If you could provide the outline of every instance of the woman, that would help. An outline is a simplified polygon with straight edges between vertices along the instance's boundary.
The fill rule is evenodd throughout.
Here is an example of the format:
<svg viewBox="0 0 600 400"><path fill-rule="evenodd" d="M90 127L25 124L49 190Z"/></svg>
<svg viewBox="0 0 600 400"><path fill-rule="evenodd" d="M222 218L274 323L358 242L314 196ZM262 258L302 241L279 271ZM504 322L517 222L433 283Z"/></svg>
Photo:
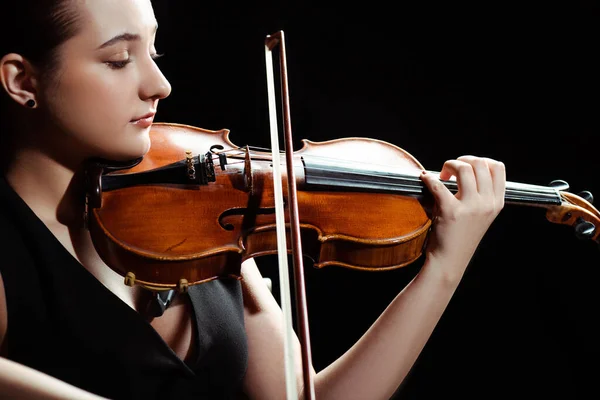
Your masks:
<svg viewBox="0 0 600 400"><path fill-rule="evenodd" d="M231 398L243 394L251 399L282 399L285 393L281 312L252 260L242 264L242 282L212 282L191 288L188 296L179 296L160 318L144 318L150 295L141 288L124 286L122 277L106 266L96 253L82 221L81 171L83 162L91 156L124 161L144 155L150 148L149 129L159 102L170 94L171 87L154 62L157 23L149 0L20 0L9 13L26 33L3 32L1 52L3 176L0 187L3 204L0 223L4 240L0 292L0 392L27 398L148 398L152 396L174 398ZM444 163L439 179L456 177L460 191L453 196L436 177L426 173L421 177L437 202L438 215L426 249L424 264L415 279L403 289L360 340L339 359L314 376L317 399L388 399L406 376L448 304L480 240L504 205L505 170L502 162L467 155Z"/></svg>

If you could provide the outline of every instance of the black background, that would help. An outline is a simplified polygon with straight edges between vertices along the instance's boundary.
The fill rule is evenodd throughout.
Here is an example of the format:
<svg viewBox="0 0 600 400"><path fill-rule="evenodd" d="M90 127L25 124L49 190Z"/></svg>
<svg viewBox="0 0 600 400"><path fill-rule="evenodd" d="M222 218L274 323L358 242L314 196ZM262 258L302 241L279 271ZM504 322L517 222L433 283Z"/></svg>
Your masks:
<svg viewBox="0 0 600 400"><path fill-rule="evenodd" d="M230 128L233 144L269 147L264 50L265 36L283 29L286 39L292 125L296 150L302 138L317 141L352 136L376 138L396 144L416 157L427 169L439 170L445 160L469 153L503 160L510 181L544 185L555 179L567 180L574 194L586 189L600 197L600 182L596 178L597 156L599 71L598 52L600 5L592 1L548 2L499 1L411 2L345 2L338 5L315 2L219 2L154 1L159 24L158 51L166 54L158 62L174 88L171 97L162 102L156 120L183 123L210 129ZM443 395L477 399L501 396L567 399L597 397L599 338L597 319L600 309L600 252L594 243L578 240L570 227L549 223L541 209L508 205L491 227L455 295L397 398L422 399ZM305 260L313 362L318 371L333 361L358 339L420 267L421 260L397 271L370 273L333 268L316 270ZM277 279L274 256L257 260L267 276Z"/></svg>

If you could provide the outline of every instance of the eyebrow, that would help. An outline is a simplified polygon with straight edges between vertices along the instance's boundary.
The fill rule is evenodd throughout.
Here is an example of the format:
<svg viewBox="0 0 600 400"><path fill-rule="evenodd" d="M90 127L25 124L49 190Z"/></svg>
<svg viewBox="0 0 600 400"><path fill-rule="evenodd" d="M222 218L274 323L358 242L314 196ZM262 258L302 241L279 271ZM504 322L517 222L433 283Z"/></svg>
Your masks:
<svg viewBox="0 0 600 400"><path fill-rule="evenodd" d="M118 35L109 40L98 47L98 50L101 49L111 46L119 42L125 41L129 42L133 41L137 41L141 40L141 36L138 34L127 33L123 33L123 34ZM156 24L153 33L156 33L158 29L158 24Z"/></svg>

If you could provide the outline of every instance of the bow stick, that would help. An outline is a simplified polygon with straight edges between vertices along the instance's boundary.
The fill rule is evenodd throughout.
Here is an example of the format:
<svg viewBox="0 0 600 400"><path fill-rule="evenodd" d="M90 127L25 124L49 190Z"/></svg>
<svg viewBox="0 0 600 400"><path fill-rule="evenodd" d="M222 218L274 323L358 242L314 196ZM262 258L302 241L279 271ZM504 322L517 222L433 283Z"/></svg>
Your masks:
<svg viewBox="0 0 600 400"><path fill-rule="evenodd" d="M276 114L272 50L279 44L279 61L281 81L281 92L283 107L283 114L289 214L296 300L297 322L301 344L304 387L305 399L315 399L314 385L311 372L312 367L305 290L304 276L296 184L293 160L293 147L291 130L284 34L282 30L272 35L267 35L265 42L265 50L271 137L273 172L276 213L276 221L281 301L284 315L285 332L284 347L286 378L286 390L288 399L298 399L297 392L293 354L293 330L290 305L290 297L287 258L287 242L285 234L285 222L278 143L277 118Z"/></svg>

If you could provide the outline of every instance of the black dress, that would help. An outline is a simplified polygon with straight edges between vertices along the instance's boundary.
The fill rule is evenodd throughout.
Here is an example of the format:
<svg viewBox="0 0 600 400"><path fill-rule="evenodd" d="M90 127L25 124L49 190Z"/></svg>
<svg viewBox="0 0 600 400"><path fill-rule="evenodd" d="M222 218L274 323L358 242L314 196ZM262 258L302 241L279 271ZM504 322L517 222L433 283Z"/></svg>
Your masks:
<svg viewBox="0 0 600 400"><path fill-rule="evenodd" d="M70 254L8 184L2 176L0 182L0 270L5 286L8 316L8 328L6 336L7 358L38 370L81 388L112 399L220 399L237 398L247 366L247 340L244 328L241 288L238 280L218 280L191 287L189 293L197 329L196 358L190 363L183 362L144 318L107 289Z"/></svg>

